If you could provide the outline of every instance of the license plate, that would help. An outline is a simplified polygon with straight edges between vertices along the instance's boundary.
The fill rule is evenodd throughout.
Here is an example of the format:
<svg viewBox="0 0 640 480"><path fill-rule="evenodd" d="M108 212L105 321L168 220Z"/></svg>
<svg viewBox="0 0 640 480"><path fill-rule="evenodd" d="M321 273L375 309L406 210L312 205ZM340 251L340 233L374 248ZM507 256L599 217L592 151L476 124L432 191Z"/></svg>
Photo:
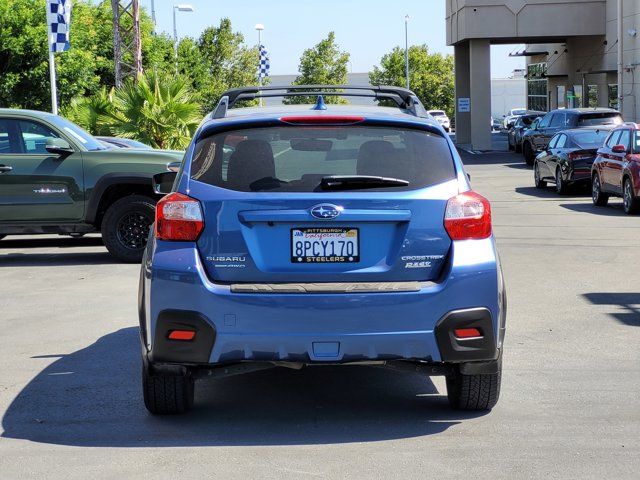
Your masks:
<svg viewBox="0 0 640 480"><path fill-rule="evenodd" d="M296 263L352 263L359 262L359 232L357 228L345 228L338 227L334 228L297 228L291 230L291 262Z"/></svg>

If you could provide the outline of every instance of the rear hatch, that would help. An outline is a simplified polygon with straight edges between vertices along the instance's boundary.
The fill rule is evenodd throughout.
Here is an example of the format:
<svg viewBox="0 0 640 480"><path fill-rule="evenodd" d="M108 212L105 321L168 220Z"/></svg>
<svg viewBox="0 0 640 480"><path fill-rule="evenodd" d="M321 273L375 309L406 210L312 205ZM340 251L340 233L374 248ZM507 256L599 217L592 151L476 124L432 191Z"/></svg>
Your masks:
<svg viewBox="0 0 640 480"><path fill-rule="evenodd" d="M459 193L454 162L446 139L438 131L416 126L371 125L358 121L328 125L306 124L303 118L288 123L207 134L197 142L190 172L189 195L201 201L206 225L197 244L207 275L216 282L245 283L403 282L436 280L441 275L451 244L443 223L447 200Z"/></svg>

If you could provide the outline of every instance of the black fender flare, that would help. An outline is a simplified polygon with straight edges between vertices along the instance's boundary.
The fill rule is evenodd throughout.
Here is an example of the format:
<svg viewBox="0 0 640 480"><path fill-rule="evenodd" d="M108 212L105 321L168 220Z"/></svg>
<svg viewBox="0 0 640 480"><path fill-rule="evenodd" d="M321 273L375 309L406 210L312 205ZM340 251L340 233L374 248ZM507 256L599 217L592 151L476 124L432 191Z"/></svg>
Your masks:
<svg viewBox="0 0 640 480"><path fill-rule="evenodd" d="M94 224L96 220L101 199L106 191L111 187L115 185L130 184L147 186L152 189L153 174L149 173L143 173L133 172L131 173L112 173L106 174L100 178L90 192L86 207L85 218L85 222L89 224Z"/></svg>

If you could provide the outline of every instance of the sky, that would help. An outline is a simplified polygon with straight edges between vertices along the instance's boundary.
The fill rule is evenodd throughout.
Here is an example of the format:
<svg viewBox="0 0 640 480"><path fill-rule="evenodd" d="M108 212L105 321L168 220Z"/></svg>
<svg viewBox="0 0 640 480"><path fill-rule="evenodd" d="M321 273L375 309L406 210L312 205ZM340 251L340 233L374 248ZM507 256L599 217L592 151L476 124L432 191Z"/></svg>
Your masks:
<svg viewBox="0 0 640 480"><path fill-rule="evenodd" d="M217 25L222 17L230 18L234 30L243 33L246 43L257 43L257 33L253 26L261 22L265 27L262 41L269 53L272 75L298 73L299 58L304 50L313 46L325 37L329 31L335 31L337 41L341 49L351 54L350 72L369 72L374 65L378 65L381 57L395 46L404 46L404 17L409 14L409 44L427 44L431 52L453 53L453 48L446 45L445 0L232 0L155 0L157 31L173 34L172 7L179 3L187 3L194 6L195 12L177 12L177 29L179 37L186 36L197 37L208 26ZM523 58L509 58L508 53L516 49L515 45L502 46L492 46L492 78L507 77L516 68L524 68ZM141 5L151 11L151 0L140 0Z"/></svg>

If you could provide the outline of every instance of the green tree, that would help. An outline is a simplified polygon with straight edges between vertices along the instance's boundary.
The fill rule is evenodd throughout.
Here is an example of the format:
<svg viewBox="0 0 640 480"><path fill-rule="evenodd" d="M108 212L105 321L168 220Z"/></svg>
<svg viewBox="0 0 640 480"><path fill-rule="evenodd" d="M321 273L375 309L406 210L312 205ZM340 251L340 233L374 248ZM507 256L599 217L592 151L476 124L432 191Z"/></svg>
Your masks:
<svg viewBox="0 0 640 480"><path fill-rule="evenodd" d="M228 18L223 18L218 26L206 28L197 40L186 38L182 39L178 48L179 56L178 69L181 74L190 79L193 89L198 92L205 111L213 110L225 90L250 85L255 85L257 81L258 51L256 47L249 47L244 44L244 36L238 32L233 32L231 23Z"/></svg>
<svg viewBox="0 0 640 480"><path fill-rule="evenodd" d="M114 90L112 97L112 105L99 117L97 122L100 128L104 128L111 134L125 138L133 138L160 149L182 149L186 148L202 118L200 105L196 102L196 97L187 80L182 77L150 72L139 76L136 82L128 78L121 87Z"/></svg>
<svg viewBox="0 0 640 480"><path fill-rule="evenodd" d="M409 70L410 88L416 93L427 109L444 109L449 116L453 115L455 91L454 86L454 60L452 55L430 54L427 45L409 47ZM406 86L404 49L396 46L391 52L383 56L380 62L380 67L375 66L369 77L372 85L390 85L402 87Z"/></svg>
<svg viewBox="0 0 640 480"><path fill-rule="evenodd" d="M109 123L105 123L104 119L113 113L113 88L109 93L104 85L97 93L89 97L83 97L79 96L71 100L70 104L62 106L61 111L62 115L85 129L95 135L99 135L110 136L112 133Z"/></svg>
<svg viewBox="0 0 640 480"><path fill-rule="evenodd" d="M299 69L300 74L291 85L339 85L347 83L347 67L350 57L348 53L341 51L335 40L335 32L330 32L326 38L322 40L312 48L305 50L300 59ZM284 98L284 103L289 104L314 103L316 98L312 96L300 96L298 97L290 96ZM345 98L329 96L324 100L328 103L346 103Z"/></svg>
<svg viewBox="0 0 640 480"><path fill-rule="evenodd" d="M0 94L0 106L43 109L50 109L50 92L48 68L48 52L45 2L38 0L3 0L0 4ZM58 90L61 105L70 101L74 96L96 93L103 82L109 83L113 77L111 17L111 8L106 2L96 5L79 0L74 3L72 15L71 46L69 51L55 55L58 79Z"/></svg>

